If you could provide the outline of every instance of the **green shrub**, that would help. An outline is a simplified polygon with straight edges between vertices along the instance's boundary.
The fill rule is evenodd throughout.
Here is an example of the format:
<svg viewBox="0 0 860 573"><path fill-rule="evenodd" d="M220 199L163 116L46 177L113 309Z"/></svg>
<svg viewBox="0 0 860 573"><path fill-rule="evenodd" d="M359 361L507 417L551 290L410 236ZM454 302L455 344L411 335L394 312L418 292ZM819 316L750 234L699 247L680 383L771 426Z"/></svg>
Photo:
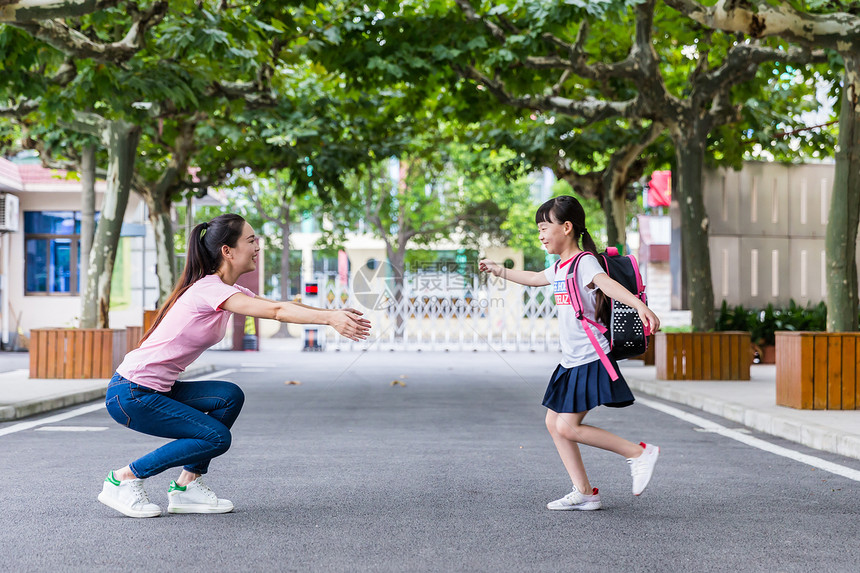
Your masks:
<svg viewBox="0 0 860 573"><path fill-rule="evenodd" d="M685 326L675 326L661 327L659 331L667 333L683 333L692 332L692 326L687 325Z"/></svg>
<svg viewBox="0 0 860 573"><path fill-rule="evenodd" d="M787 308L775 308L771 303L762 309L745 309L742 305L730 309L724 300L717 317L715 330L719 331L738 330L750 331L752 343L759 345L775 345L775 331L826 331L827 306L822 302L815 306L801 307L792 299Z"/></svg>

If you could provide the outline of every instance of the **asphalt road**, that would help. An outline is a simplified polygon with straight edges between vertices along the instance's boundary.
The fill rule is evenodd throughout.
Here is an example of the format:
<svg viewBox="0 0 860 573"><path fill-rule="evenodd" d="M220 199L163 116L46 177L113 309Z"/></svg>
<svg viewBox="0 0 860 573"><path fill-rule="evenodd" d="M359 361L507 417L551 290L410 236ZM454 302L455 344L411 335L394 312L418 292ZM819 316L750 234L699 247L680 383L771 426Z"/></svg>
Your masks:
<svg viewBox="0 0 860 573"><path fill-rule="evenodd" d="M663 448L654 479L642 497L633 497L628 467L620 456L588 448L583 450L592 483L600 489L605 509L595 512L550 512L544 504L569 492L569 481L543 424L542 394L554 365L546 355L470 353L365 353L284 354L276 363L271 355L222 353L223 378L239 382L248 396L229 453L213 461L207 481L218 494L235 502L236 512L222 515L174 515L138 520L123 517L96 501L105 474L164 442L117 426L103 409L0 436L0 571L112 571L116 570L233 571L796 571L854 572L860 562L860 483L746 445L644 405L619 410L599 408L587 419L634 441L645 440ZM167 508L167 483L179 473L173 470L146 480L151 500ZM814 451L769 437L758 438L860 471L860 461Z"/></svg>

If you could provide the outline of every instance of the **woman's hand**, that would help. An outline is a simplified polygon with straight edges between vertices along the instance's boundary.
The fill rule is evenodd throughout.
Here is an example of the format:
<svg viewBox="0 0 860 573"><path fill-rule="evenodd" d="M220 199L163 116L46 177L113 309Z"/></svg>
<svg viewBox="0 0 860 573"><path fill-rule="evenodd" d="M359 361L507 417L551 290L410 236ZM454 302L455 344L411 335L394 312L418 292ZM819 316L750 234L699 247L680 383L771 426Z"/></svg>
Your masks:
<svg viewBox="0 0 860 573"><path fill-rule="evenodd" d="M371 325L370 321L363 317L361 312L352 308L331 310L331 316L328 322L339 334L354 341L360 341L365 339L369 336Z"/></svg>
<svg viewBox="0 0 860 573"><path fill-rule="evenodd" d="M489 259L482 259L479 263L479 270L483 272L488 272L498 277L501 276L503 269L501 266Z"/></svg>

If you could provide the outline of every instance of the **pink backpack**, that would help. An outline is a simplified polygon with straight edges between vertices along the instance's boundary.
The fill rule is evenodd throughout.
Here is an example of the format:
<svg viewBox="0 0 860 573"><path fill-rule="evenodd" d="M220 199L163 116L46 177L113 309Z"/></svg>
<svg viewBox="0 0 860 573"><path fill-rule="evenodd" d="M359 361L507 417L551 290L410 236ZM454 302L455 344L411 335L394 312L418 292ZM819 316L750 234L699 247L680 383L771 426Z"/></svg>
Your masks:
<svg viewBox="0 0 860 573"><path fill-rule="evenodd" d="M595 256L591 253L584 251L577 255L569 266L566 282L569 298L577 319L581 321L583 327L604 366L613 381L618 378L618 374L597 339L594 329L607 338L610 344L610 354L614 360L619 360L641 355L647 350L649 330L642 322L635 309L614 299L610 299L611 309L610 324L608 328L585 316L582 310L582 299L575 280L579 264L583 256ZM619 255L617 248L611 247L597 256L598 261L609 276L647 304L645 289L636 259L631 255Z"/></svg>

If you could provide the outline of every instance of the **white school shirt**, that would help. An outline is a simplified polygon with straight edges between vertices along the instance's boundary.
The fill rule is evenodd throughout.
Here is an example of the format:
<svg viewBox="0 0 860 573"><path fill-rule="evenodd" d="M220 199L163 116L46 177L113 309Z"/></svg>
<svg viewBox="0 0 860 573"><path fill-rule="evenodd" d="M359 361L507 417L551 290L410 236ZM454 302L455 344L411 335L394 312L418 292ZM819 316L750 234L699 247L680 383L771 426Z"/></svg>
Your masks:
<svg viewBox="0 0 860 573"><path fill-rule="evenodd" d="M560 339L563 356L560 364L566 368L571 368L592 362L600 358L583 328L581 321L577 319L569 299L566 284L567 272L575 257L545 269L545 276L553 287L560 328ZM597 288L587 288L598 274L605 273L594 255L586 254L580 259L576 279L585 316L598 322L595 316L596 296ZM609 342L606 337L594 329L595 336L606 354L610 352Z"/></svg>

